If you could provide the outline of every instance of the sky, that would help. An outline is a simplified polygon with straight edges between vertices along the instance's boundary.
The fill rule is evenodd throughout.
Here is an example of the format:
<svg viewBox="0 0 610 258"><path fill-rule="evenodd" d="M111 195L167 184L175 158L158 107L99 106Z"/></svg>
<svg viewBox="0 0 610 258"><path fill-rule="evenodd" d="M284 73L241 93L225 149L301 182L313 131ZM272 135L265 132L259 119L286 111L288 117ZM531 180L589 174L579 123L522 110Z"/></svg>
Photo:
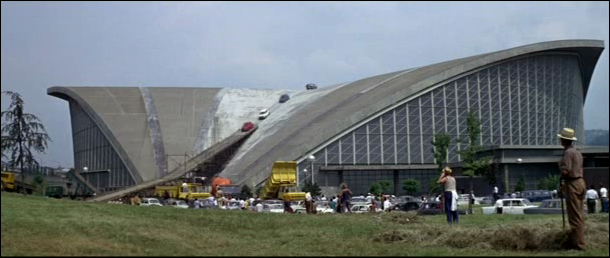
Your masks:
<svg viewBox="0 0 610 258"><path fill-rule="evenodd" d="M47 88L55 86L211 87L286 89L304 89L305 84L312 82L322 87L381 74L544 41L571 39L602 39L608 48L609 4L605 2L6 2L1 3L1 91L17 91L24 98L26 112L37 115L45 125L52 140L46 153L37 156L44 166L73 166L73 153L69 109L66 101L46 95ZM608 129L609 111L608 49L604 49L594 73L584 107L585 129ZM8 97L2 96L2 111L11 103Z"/></svg>

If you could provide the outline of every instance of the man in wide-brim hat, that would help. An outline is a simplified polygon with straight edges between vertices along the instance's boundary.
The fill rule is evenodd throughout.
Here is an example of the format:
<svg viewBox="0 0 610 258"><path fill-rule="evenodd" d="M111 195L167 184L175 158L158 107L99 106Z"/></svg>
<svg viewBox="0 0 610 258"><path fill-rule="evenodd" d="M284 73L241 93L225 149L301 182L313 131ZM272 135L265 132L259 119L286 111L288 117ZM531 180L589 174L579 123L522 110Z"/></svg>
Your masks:
<svg viewBox="0 0 610 258"><path fill-rule="evenodd" d="M559 192L566 198L566 207L568 215L568 219L571 230L569 240L564 245L565 248L581 250L585 249L584 236L583 203L585 192L585 183L583 177L583 159L581 154L577 149L573 147L573 141L577 140L574 130L570 128L563 128L560 134L556 135L560 138L561 144L565 150L562 158L558 165L561 172L562 183L560 187Z"/></svg>

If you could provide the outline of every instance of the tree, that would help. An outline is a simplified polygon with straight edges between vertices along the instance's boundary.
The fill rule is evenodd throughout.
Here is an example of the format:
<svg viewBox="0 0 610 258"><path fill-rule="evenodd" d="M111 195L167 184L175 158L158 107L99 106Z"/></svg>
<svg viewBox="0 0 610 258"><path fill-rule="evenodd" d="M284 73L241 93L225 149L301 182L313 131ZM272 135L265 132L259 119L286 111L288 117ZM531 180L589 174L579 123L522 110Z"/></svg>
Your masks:
<svg viewBox="0 0 610 258"><path fill-rule="evenodd" d="M370 184L369 188L369 192L376 196L379 196L381 193L382 192L381 187L378 182L374 182Z"/></svg>
<svg viewBox="0 0 610 258"><path fill-rule="evenodd" d="M431 193L436 193L442 190L441 185L437 183L438 178L437 177L434 177L430 178L428 190Z"/></svg>
<svg viewBox="0 0 610 258"><path fill-rule="evenodd" d="M305 182L302 188L302 191L305 192L310 192L312 196L320 196L321 194L321 190L317 183L313 183L313 185L310 181L306 181L308 182Z"/></svg>
<svg viewBox="0 0 610 258"><path fill-rule="evenodd" d="M489 172L489 164L491 159L489 157L477 158L477 152L481 150L481 146L478 143L479 136L481 132L480 122L473 113L469 112L467 115L467 126L468 138L466 139L469 146L465 149L459 152L462 157L463 163L463 175L468 176L470 180L470 192L473 192L473 178L475 175L479 176ZM469 202L468 206L469 214L472 214L472 197L469 193Z"/></svg>
<svg viewBox="0 0 610 258"><path fill-rule="evenodd" d="M46 183L44 179L41 175L36 175L33 180L33 185L38 189L37 192L42 194L43 197L45 194L46 187L45 186Z"/></svg>
<svg viewBox="0 0 610 258"><path fill-rule="evenodd" d="M24 101L18 93L9 91L1 92L10 97L12 101L7 111L2 111L0 117L3 121L1 131L1 147L2 153L8 152L11 155L9 163L12 167L19 165L22 177L22 181L24 181L24 166L31 167L39 164L34 157L33 152L41 153L45 153L47 146L47 141L52 141L46 132L44 126L36 116L28 113L24 113Z"/></svg>
<svg viewBox="0 0 610 258"><path fill-rule="evenodd" d="M444 163L445 165L447 158L447 150L451 140L449 136L441 133L442 134L435 134L432 143L434 147L432 150L435 160L438 166L438 174L442 171ZM429 189L428 189L430 193L435 192L441 189L441 186L437 182L437 178L433 177L429 183Z"/></svg>
<svg viewBox="0 0 610 258"><path fill-rule="evenodd" d="M403 180L402 183L402 189L407 192L408 195L413 195L419 191L420 187L420 185L418 181L414 179L410 178L411 179Z"/></svg>
<svg viewBox="0 0 610 258"><path fill-rule="evenodd" d="M263 188L264 187L260 186L256 188L255 192L257 197L260 198L261 198L261 192Z"/></svg>
<svg viewBox="0 0 610 258"><path fill-rule="evenodd" d="M438 166L438 170L439 174L441 172L443 168L443 164L446 163L448 146L450 145L450 138L448 135L444 134L435 134L433 139L432 144L434 147L432 151L433 151L434 157L436 162Z"/></svg>
<svg viewBox="0 0 610 258"><path fill-rule="evenodd" d="M390 193L392 189L392 184L391 182L386 180L381 180L383 181L379 181L379 185L382 193Z"/></svg>
<svg viewBox="0 0 610 258"><path fill-rule="evenodd" d="M514 188L514 191L517 192L521 192L525 190L525 180L523 175L521 175L517 183Z"/></svg>
<svg viewBox="0 0 610 258"><path fill-rule="evenodd" d="M548 190L550 191L555 190L557 189L559 184L560 178L558 175L548 175L540 181L538 185L538 189L544 190Z"/></svg>
<svg viewBox="0 0 610 258"><path fill-rule="evenodd" d="M252 196L252 192L250 188L247 184L245 184L242 186L241 193L241 198L244 199L251 198Z"/></svg>

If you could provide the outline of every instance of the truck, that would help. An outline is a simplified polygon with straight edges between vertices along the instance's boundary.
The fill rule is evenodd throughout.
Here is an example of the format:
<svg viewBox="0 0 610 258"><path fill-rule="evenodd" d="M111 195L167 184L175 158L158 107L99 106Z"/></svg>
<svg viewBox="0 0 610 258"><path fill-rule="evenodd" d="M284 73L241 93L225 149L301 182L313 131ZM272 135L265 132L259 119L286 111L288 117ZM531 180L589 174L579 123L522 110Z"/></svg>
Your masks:
<svg viewBox="0 0 610 258"><path fill-rule="evenodd" d="M1 172L1 191L16 192L22 192L24 189L26 193L30 194L33 192L35 192L36 188L34 185L23 182L17 178L16 177L14 173L6 172Z"/></svg>
<svg viewBox="0 0 610 258"><path fill-rule="evenodd" d="M184 200L205 199L210 197L210 193L206 192L204 187L198 183L187 183L187 191L183 190L182 185L156 186L154 192L155 196L162 198L164 198L166 190L169 194L169 198L179 199Z"/></svg>
<svg viewBox="0 0 610 258"><path fill-rule="evenodd" d="M211 186L212 186L211 194L217 198L223 196L227 198L233 198L238 197L241 193L241 188L239 185L235 185L231 184L231 180L227 178L217 177L213 177L212 180Z"/></svg>

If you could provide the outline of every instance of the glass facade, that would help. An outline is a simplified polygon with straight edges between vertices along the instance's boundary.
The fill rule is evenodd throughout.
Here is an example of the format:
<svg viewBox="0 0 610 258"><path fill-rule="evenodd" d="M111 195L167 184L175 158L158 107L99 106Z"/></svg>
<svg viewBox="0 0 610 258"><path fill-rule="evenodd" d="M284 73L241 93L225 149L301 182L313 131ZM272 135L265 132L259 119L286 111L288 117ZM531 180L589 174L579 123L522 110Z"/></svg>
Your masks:
<svg viewBox="0 0 610 258"><path fill-rule="evenodd" d="M69 100L74 150L74 160L75 168L84 178L101 192L111 191L123 187L134 185L135 183L123 162L97 125L82 108L73 100ZM84 167L89 168L84 172Z"/></svg>
<svg viewBox="0 0 610 258"><path fill-rule="evenodd" d="M313 175L318 185L325 186L324 177L317 176L320 166L331 165L389 165L434 164L432 140L434 134L443 133L451 136L451 144L448 150L448 162L461 162L458 151L465 148L455 140L467 138L466 118L469 111L473 113L481 120L481 135L479 141L483 145L558 145L556 134L564 127L575 128L579 140L578 144L584 140L583 121L583 103L584 99L578 57L572 54L557 52L521 57L488 66L445 83L438 85L414 98L406 100L394 108L374 117L364 124L348 132L336 141L326 143L315 155ZM380 173L379 176L392 171L352 172L353 180L345 174L343 180L368 188L368 184L377 180L370 178L370 173ZM298 166L299 172L307 166L308 173L299 173L299 183L311 176L311 162L304 160ZM399 171L400 181L413 174L408 171ZM419 176L421 185L428 185L429 176ZM435 173L430 173L430 177L439 176Z"/></svg>

